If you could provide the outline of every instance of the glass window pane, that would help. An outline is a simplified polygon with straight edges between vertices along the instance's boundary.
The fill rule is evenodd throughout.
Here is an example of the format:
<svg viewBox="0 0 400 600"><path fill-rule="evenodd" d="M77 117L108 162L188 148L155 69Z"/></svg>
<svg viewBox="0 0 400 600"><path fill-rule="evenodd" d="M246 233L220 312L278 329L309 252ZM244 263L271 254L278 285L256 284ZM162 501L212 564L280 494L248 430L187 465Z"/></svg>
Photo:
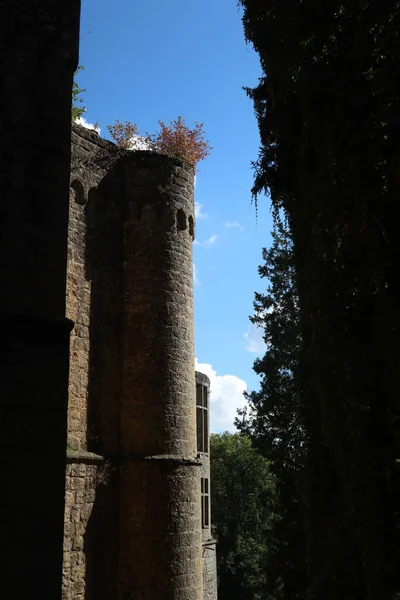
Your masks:
<svg viewBox="0 0 400 600"><path fill-rule="evenodd" d="M210 496L206 495L204 497L204 527L209 527L209 497Z"/></svg>
<svg viewBox="0 0 400 600"><path fill-rule="evenodd" d="M208 408L208 388L205 386L203 386L203 406L207 408Z"/></svg>
<svg viewBox="0 0 400 600"><path fill-rule="evenodd" d="M197 406L196 411L196 416L197 438L197 451L199 452L203 452L203 409Z"/></svg>
<svg viewBox="0 0 400 600"><path fill-rule="evenodd" d="M208 453L209 434L208 421L208 411L207 409L203 409L203 419L204 423L203 428L203 441L204 453Z"/></svg>
<svg viewBox="0 0 400 600"><path fill-rule="evenodd" d="M202 398L202 387L204 387L200 384L196 384L196 404L197 406L201 406L203 405Z"/></svg>

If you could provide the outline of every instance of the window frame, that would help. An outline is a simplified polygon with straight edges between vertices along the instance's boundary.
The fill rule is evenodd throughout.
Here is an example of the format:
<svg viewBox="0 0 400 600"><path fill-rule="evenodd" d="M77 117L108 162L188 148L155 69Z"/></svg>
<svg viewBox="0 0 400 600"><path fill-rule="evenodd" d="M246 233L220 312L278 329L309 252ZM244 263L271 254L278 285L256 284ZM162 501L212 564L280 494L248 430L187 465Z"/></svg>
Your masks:
<svg viewBox="0 0 400 600"><path fill-rule="evenodd" d="M209 478L205 477L201 477L201 515L202 529L210 529L210 493Z"/></svg>
<svg viewBox="0 0 400 600"><path fill-rule="evenodd" d="M197 445L197 452L208 454L209 452L209 394L208 387L200 383L196 383L196 423Z"/></svg>

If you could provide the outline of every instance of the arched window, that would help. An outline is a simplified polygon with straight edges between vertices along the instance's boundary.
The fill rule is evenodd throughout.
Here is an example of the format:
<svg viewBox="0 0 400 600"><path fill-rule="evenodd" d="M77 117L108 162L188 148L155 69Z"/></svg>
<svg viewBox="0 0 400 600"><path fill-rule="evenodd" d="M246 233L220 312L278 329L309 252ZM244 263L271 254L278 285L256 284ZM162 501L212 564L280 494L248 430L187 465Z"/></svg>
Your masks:
<svg viewBox="0 0 400 600"><path fill-rule="evenodd" d="M78 179L75 179L71 182L70 187L70 195L78 205L85 205L85 192L84 188L82 184Z"/></svg>

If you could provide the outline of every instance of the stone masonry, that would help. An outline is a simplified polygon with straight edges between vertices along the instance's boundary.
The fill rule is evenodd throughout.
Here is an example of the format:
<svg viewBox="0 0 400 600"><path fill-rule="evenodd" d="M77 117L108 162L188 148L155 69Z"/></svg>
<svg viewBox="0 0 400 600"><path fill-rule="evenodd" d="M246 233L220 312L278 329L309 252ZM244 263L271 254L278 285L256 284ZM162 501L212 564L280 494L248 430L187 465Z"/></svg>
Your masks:
<svg viewBox="0 0 400 600"><path fill-rule="evenodd" d="M204 489L209 495L209 451L199 452L194 363L192 245L194 233L193 169L182 161L147 152L127 152L73 124L71 153L71 87L78 60L80 0L0 0L0 31L3 48L0 72L2 91L0 102L0 275L0 315L3 339L0 361L1 481L0 523L6 549L0 564L2 584L16 598L79 600L216 600L215 543L210 534L209 499L205 511Z"/></svg>
<svg viewBox="0 0 400 600"><path fill-rule="evenodd" d="M0 32L1 48L0 71L0 315L2 340L0 352L0 488L0 524L3 548L0 564L0 575L5 595L15 598L36 598L53 600L60 598L61 592L67 402L70 321L65 318L65 300L71 132L71 96L73 74L77 66L80 6L79 0L0 0Z"/></svg>
<svg viewBox="0 0 400 600"><path fill-rule="evenodd" d="M201 528L200 519L199 468L196 449L192 244L194 232L193 168L183 162L153 153L128 153L126 164L126 212L124 225L123 360L121 402L120 443L122 458L120 469L120 496L119 579L121 598L155 600L160 598L202 600Z"/></svg>
<svg viewBox="0 0 400 600"><path fill-rule="evenodd" d="M93 509L96 493L98 464L103 462L101 457L95 455L83 457L80 453L74 461L73 455L68 457L66 472L66 485L64 539L63 584L63 595L78 600L85 599L85 584L90 565L90 553L85 546L85 537Z"/></svg>
<svg viewBox="0 0 400 600"><path fill-rule="evenodd" d="M215 542L202 530L201 481L204 469L209 469L208 457L198 454L196 440L196 390L194 364L192 243L194 232L193 169L181 161L149 152L127 152L102 139L95 133L73 125L67 283L67 316L76 323L71 337L63 581L63 600L129 600L215 600Z"/></svg>

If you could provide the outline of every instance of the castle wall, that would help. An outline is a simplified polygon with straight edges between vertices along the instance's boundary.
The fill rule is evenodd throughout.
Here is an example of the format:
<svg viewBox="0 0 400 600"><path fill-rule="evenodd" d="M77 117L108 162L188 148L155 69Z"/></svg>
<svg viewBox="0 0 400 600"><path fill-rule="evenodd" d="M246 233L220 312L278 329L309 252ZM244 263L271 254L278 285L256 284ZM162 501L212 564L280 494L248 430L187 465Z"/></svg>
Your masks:
<svg viewBox="0 0 400 600"><path fill-rule="evenodd" d="M92 514L96 494L97 482L97 474L99 466L103 461L101 457L92 456L91 460L89 456L85 462L69 458L66 470L65 519L64 530L64 552L62 598L66 599L85 600L86 582L90 583L90 550L87 546L87 532Z"/></svg>
<svg viewBox="0 0 400 600"><path fill-rule="evenodd" d="M67 276L67 315L76 323L71 335L66 490L63 579L63 600L75 600L79 598L105 600L116 597L117 558L118 471L112 462L118 462L121 361L122 235L124 205L120 174L116 165L120 155L114 145L101 139L96 133L74 125L72 135L72 147Z"/></svg>
<svg viewBox="0 0 400 600"><path fill-rule="evenodd" d="M63 520L69 339L72 323L65 319L65 294L71 118L71 96L73 73L77 65L80 0L37 0L29 2L1 1L0 32L1 55L0 68L0 320L2 341L0 351L0 403L1 425L0 448L0 527L3 545L0 567L2 588L15 598L57 599L61 592Z"/></svg>
<svg viewBox="0 0 400 600"><path fill-rule="evenodd" d="M76 323L71 336L71 350L68 417L68 446L74 450L86 450L101 453L117 452L119 448L119 415L121 368L122 289L123 281L123 239L124 203L123 174L117 166L121 155L113 144L101 139L96 133L74 125L72 136L72 148L67 277L67 316Z"/></svg>
<svg viewBox="0 0 400 600"><path fill-rule="evenodd" d="M196 456L195 380L194 372L192 244L194 224L193 169L179 161L147 152L128 153L99 138L96 133L73 126L67 290L67 314L77 322L71 339L68 444L67 504L65 514L64 600L73 600L81 594L87 599L128 598L202 600L202 560L199 462ZM112 475L106 485L99 485L99 471L106 462L111 464ZM89 453L96 453L99 462L94 464Z"/></svg>
<svg viewBox="0 0 400 600"><path fill-rule="evenodd" d="M86 239L87 233L85 196L85 191L79 180L74 180L70 192L69 206L70 206L68 246L66 314L75 323L71 336L70 353L71 351L69 390L68 421L68 447L75 449L87 449L87 413L89 381L90 318L91 296L91 280L86 274Z"/></svg>
<svg viewBox="0 0 400 600"><path fill-rule="evenodd" d="M121 448L123 459L120 469L120 593L122 598L201 600L202 596L202 579L199 466L196 448L192 245L194 230L193 169L181 161L154 154L137 152L129 155L126 165L128 206L124 232L125 247L124 266L124 357L121 402ZM133 550L140 546L140 553Z"/></svg>
<svg viewBox="0 0 400 600"><path fill-rule="evenodd" d="M203 578L204 596L204 600L216 600L218 592L217 587L218 582L217 579L217 565L216 556L217 546L215 540L214 542L203 546Z"/></svg>

